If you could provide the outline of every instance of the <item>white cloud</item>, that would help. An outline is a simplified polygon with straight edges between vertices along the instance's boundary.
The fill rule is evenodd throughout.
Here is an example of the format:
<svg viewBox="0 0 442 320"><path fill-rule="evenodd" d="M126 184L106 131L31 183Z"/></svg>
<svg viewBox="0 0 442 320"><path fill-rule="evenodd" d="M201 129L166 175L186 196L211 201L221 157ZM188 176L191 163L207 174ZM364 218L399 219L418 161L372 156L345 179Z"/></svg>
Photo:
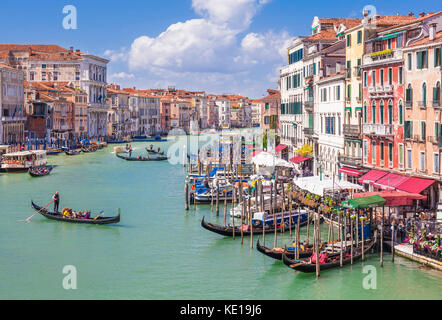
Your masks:
<svg viewBox="0 0 442 320"><path fill-rule="evenodd" d="M129 74L125 72L118 72L120 73L115 73L110 75L110 79L134 79L135 77L135 75L131 73Z"/></svg>
<svg viewBox="0 0 442 320"><path fill-rule="evenodd" d="M225 92L239 92L243 88L261 88L265 91L266 87L276 87L276 82L269 83L269 78L275 79L274 72L275 68L285 63L287 53L286 49L291 37L286 31L278 33L271 31L262 34L253 32L245 34L259 10L271 0L192 0L192 7L201 18L174 23L156 37L140 36L133 41L129 50L122 48L118 51L108 50L104 54L114 62L127 61L131 72L134 73L139 86L138 74L145 78L145 82L151 85L168 83L180 87L205 90L217 88Z"/></svg>

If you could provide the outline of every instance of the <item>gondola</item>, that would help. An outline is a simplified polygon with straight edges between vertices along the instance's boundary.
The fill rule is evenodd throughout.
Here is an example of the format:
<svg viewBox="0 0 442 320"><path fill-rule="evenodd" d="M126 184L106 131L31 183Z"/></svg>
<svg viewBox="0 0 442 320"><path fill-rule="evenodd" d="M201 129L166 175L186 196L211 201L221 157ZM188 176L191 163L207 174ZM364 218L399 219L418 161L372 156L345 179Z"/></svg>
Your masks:
<svg viewBox="0 0 442 320"><path fill-rule="evenodd" d="M98 150L95 148L88 148L82 147L81 150L83 153L90 153L95 152Z"/></svg>
<svg viewBox="0 0 442 320"><path fill-rule="evenodd" d="M140 158L124 156L119 153L117 153L116 156L121 159L128 161L139 161L143 162L152 161L163 161L169 159L166 157L161 157L163 156L155 157L151 157L147 158L141 157Z"/></svg>
<svg viewBox="0 0 442 320"><path fill-rule="evenodd" d="M42 215L48 219L60 221L73 223L90 224L97 224L97 225L117 223L120 221L120 215L113 217L101 217L99 216L95 218L87 219L66 218L60 213L51 212L37 205L31 200L32 207Z"/></svg>
<svg viewBox="0 0 442 320"><path fill-rule="evenodd" d="M57 155L63 152L62 149L53 149L51 150L47 150L46 153L48 155Z"/></svg>
<svg viewBox="0 0 442 320"><path fill-rule="evenodd" d="M159 152L155 150L146 148L144 149L149 153L153 154L164 155L164 151Z"/></svg>
<svg viewBox="0 0 442 320"><path fill-rule="evenodd" d="M33 168L29 168L29 174L33 177L39 177L46 176L50 174L53 168L54 167L31 167ZM48 170L44 172L39 172L39 169L43 169L44 168Z"/></svg>
<svg viewBox="0 0 442 320"><path fill-rule="evenodd" d="M221 235L226 236L233 237L233 230L232 226L228 226L224 227L225 226L218 225L211 223L205 222L205 217L202 218L201 226L205 229ZM263 233L263 227L257 227L253 226L253 234L258 235ZM271 225L267 227L269 228L265 228L264 233L268 234L269 233L275 233L275 228ZM241 236L241 230L239 226L235 226L235 231L234 229L235 236ZM243 236L249 236L252 232L248 229L243 229ZM277 232L281 232L280 226L278 224L277 228ZM301 226L306 225L306 222L299 225ZM289 230L288 226L285 231ZM294 226L297 224L295 223L292 225Z"/></svg>
<svg viewBox="0 0 442 320"><path fill-rule="evenodd" d="M81 150L68 150L64 152L66 153L65 154L69 156L79 155L81 152Z"/></svg>
<svg viewBox="0 0 442 320"><path fill-rule="evenodd" d="M285 247L283 252L280 252L274 250L261 245L258 237L257 246L257 250L267 256L277 260L282 260L282 257L283 253L289 258L292 259L296 258L295 257L295 251L293 250L289 250ZM312 255L313 251L313 245L307 245L305 249L299 252L299 257L302 258L310 257Z"/></svg>
<svg viewBox="0 0 442 320"><path fill-rule="evenodd" d="M284 254L282 254L282 259L283 263L292 269L298 271L306 273L312 273L316 272L316 264L310 262L309 263L310 259L297 260L298 259L291 259ZM328 255L329 262L325 263L319 264L320 270L324 270L340 266L340 252ZM353 262L358 260L362 258L362 248L354 248ZM373 247L377 240L371 240L370 244L364 248L364 253L366 253ZM351 263L351 258L347 253L343 258L343 265Z"/></svg>

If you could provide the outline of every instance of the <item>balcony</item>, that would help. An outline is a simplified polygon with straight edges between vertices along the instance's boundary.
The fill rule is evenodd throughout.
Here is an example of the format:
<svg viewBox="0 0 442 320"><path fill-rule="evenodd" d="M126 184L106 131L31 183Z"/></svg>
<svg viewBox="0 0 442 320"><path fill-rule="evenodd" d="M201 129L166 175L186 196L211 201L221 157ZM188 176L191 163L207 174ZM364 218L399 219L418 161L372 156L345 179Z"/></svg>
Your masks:
<svg viewBox="0 0 442 320"><path fill-rule="evenodd" d="M360 137L361 129L362 128L358 125L344 124L343 129L344 136L355 137Z"/></svg>
<svg viewBox="0 0 442 320"><path fill-rule="evenodd" d="M412 107L412 101L405 101L405 105L406 109L411 109Z"/></svg>
<svg viewBox="0 0 442 320"><path fill-rule="evenodd" d="M424 109L426 109L427 102L425 101L418 101L418 104L419 108Z"/></svg>
<svg viewBox="0 0 442 320"><path fill-rule="evenodd" d="M343 166L348 166L358 168L362 167L362 157L357 157L345 155L340 155L338 158L339 163Z"/></svg>
<svg viewBox="0 0 442 320"><path fill-rule="evenodd" d="M309 101L304 101L304 107L305 111L309 113L313 113L314 105L314 104L313 100L307 100Z"/></svg>
<svg viewBox="0 0 442 320"><path fill-rule="evenodd" d="M305 135L310 135L311 137L314 133L314 129L312 128L304 128L304 129L303 131Z"/></svg>
<svg viewBox="0 0 442 320"><path fill-rule="evenodd" d="M375 52L370 53L365 55L363 59L363 65L376 64L385 63L391 60L400 60L402 59L401 52L397 50L393 50L389 49L390 50L387 50Z"/></svg>
<svg viewBox="0 0 442 320"><path fill-rule="evenodd" d="M368 87L368 93L371 94L375 94L376 92L376 87L372 86Z"/></svg>
<svg viewBox="0 0 442 320"><path fill-rule="evenodd" d="M353 77L357 78L361 78L361 74L362 74L361 70L361 66L355 66L354 69L353 73Z"/></svg>
<svg viewBox="0 0 442 320"><path fill-rule="evenodd" d="M364 124L363 127L363 134L366 135L370 136L387 137L393 136L393 125L387 124Z"/></svg>
<svg viewBox="0 0 442 320"><path fill-rule="evenodd" d="M26 121L27 119L27 117L20 116L16 116L14 117L1 117L1 121L4 122L15 122Z"/></svg>
<svg viewBox="0 0 442 320"><path fill-rule="evenodd" d="M420 135L415 135L414 134L413 139L415 142L419 142L421 143L426 141L425 138Z"/></svg>
<svg viewBox="0 0 442 320"><path fill-rule="evenodd" d="M434 101L433 99L432 105L434 109L439 109L441 106L440 101L436 100L438 101Z"/></svg>

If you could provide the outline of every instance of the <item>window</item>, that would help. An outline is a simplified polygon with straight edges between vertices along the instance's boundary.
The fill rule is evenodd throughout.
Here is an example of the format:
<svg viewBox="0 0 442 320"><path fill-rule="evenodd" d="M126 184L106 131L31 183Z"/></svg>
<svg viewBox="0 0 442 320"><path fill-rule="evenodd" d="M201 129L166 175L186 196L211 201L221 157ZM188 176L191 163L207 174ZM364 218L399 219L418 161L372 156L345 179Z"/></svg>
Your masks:
<svg viewBox="0 0 442 320"><path fill-rule="evenodd" d="M411 71L412 69L412 53L408 53L408 70Z"/></svg>
<svg viewBox="0 0 442 320"><path fill-rule="evenodd" d="M363 143L363 153L364 161L366 161L367 157L367 140L364 140Z"/></svg>
<svg viewBox="0 0 442 320"><path fill-rule="evenodd" d="M433 102L438 102L440 105L440 82L437 82L436 86L437 87L433 88Z"/></svg>
<svg viewBox="0 0 442 320"><path fill-rule="evenodd" d="M421 123L421 140L424 141L425 141L426 137L426 123L427 122L423 121Z"/></svg>
<svg viewBox="0 0 442 320"><path fill-rule="evenodd" d="M393 104L392 100L389 100L388 107L388 122L390 125L393 124Z"/></svg>
<svg viewBox="0 0 442 320"><path fill-rule="evenodd" d="M391 143L388 144L389 160L389 165L391 166L393 162L393 144Z"/></svg>
<svg viewBox="0 0 442 320"><path fill-rule="evenodd" d="M373 87L376 86L376 72L374 69L372 72L372 85Z"/></svg>
<svg viewBox="0 0 442 320"><path fill-rule="evenodd" d="M426 152L422 151L420 153L420 169L421 171L425 171L426 170L425 167L426 167L425 164L425 153Z"/></svg>
<svg viewBox="0 0 442 320"><path fill-rule="evenodd" d="M351 60L347 61L347 71L346 69L347 73L347 78L351 78L351 61L349 61Z"/></svg>
<svg viewBox="0 0 442 320"><path fill-rule="evenodd" d="M434 131L435 139L438 140L440 136L441 132L440 127L440 122L435 122L434 125Z"/></svg>
<svg viewBox="0 0 442 320"><path fill-rule="evenodd" d="M384 124L384 102L385 101L381 100L380 105L380 124Z"/></svg>
<svg viewBox="0 0 442 320"><path fill-rule="evenodd" d="M388 49L392 49L392 39L391 38L387 40L387 45Z"/></svg>
<svg viewBox="0 0 442 320"><path fill-rule="evenodd" d="M53 79L54 81L58 81L58 72L54 72L53 75Z"/></svg>
<svg viewBox="0 0 442 320"><path fill-rule="evenodd" d="M412 169L412 151L413 150L409 149L407 151L407 169Z"/></svg>
<svg viewBox="0 0 442 320"><path fill-rule="evenodd" d="M365 101L364 104L364 123L367 123L367 106Z"/></svg>
<svg viewBox="0 0 442 320"><path fill-rule="evenodd" d="M413 99L412 94L412 89L411 84L409 84L407 89L406 92L406 102L411 104Z"/></svg>
<svg viewBox="0 0 442 320"><path fill-rule="evenodd" d="M424 69L428 68L428 51L421 51L416 53L417 61L417 69Z"/></svg>
<svg viewBox="0 0 442 320"><path fill-rule="evenodd" d="M402 144L398 144L399 166L401 168L403 168L404 164L404 145Z"/></svg>
<svg viewBox="0 0 442 320"><path fill-rule="evenodd" d="M383 86L384 84L384 69L381 69L380 72L380 85Z"/></svg>
<svg viewBox="0 0 442 320"><path fill-rule="evenodd" d="M388 73L389 71L388 79L389 85L392 85L393 81L393 72L392 68L389 68Z"/></svg>
<svg viewBox="0 0 442 320"><path fill-rule="evenodd" d="M439 173L440 169L439 153L438 155L438 153L434 153L433 156L433 172L435 173Z"/></svg>
<svg viewBox="0 0 442 320"><path fill-rule="evenodd" d="M441 66L442 58L442 48L435 48L434 51L434 67Z"/></svg>
<svg viewBox="0 0 442 320"><path fill-rule="evenodd" d="M357 44L361 44L362 42L362 31L358 31L357 34Z"/></svg>
<svg viewBox="0 0 442 320"><path fill-rule="evenodd" d="M351 99L351 84L348 84L347 87L347 100L350 101Z"/></svg>
<svg viewBox="0 0 442 320"><path fill-rule="evenodd" d="M375 124L376 124L376 102L377 101L373 100L372 107L372 123Z"/></svg>
<svg viewBox="0 0 442 320"><path fill-rule="evenodd" d="M34 81L35 77L35 73L34 72L30 72L29 75L29 79L30 81Z"/></svg>
<svg viewBox="0 0 442 320"><path fill-rule="evenodd" d="M372 164L376 164L376 141L372 141Z"/></svg>
<svg viewBox="0 0 442 320"><path fill-rule="evenodd" d="M400 101L399 104L399 111L398 109L399 116L398 114L399 118L399 124L402 125L403 125L403 108L402 101Z"/></svg>
<svg viewBox="0 0 442 320"><path fill-rule="evenodd" d="M364 72L364 87L367 87L367 72Z"/></svg>
<svg viewBox="0 0 442 320"><path fill-rule="evenodd" d="M398 72L399 73L398 76L399 80L399 84L403 84L403 67L399 67Z"/></svg>
<svg viewBox="0 0 442 320"><path fill-rule="evenodd" d="M381 165L383 164L384 160L384 142L380 142L380 157Z"/></svg>
<svg viewBox="0 0 442 320"><path fill-rule="evenodd" d="M265 103L265 109L268 110L269 110L269 103Z"/></svg>
<svg viewBox="0 0 442 320"><path fill-rule="evenodd" d="M347 47L351 47L351 35L349 35L351 34L347 35Z"/></svg>
<svg viewBox="0 0 442 320"><path fill-rule="evenodd" d="M46 72L42 72L41 75L41 77L42 81L46 81Z"/></svg>
<svg viewBox="0 0 442 320"><path fill-rule="evenodd" d="M404 135L405 139L411 139L413 136L413 122L411 121L405 121L404 131Z"/></svg>
<svg viewBox="0 0 442 320"><path fill-rule="evenodd" d="M426 90L427 92L426 87L426 83L423 83L422 88L422 100L425 107L426 105L426 101L427 95L426 92L427 94Z"/></svg>
<svg viewBox="0 0 442 320"><path fill-rule="evenodd" d="M362 63L362 59L358 59L357 62L357 67L358 65L357 72L357 76L360 77L361 75L361 71L360 67Z"/></svg>

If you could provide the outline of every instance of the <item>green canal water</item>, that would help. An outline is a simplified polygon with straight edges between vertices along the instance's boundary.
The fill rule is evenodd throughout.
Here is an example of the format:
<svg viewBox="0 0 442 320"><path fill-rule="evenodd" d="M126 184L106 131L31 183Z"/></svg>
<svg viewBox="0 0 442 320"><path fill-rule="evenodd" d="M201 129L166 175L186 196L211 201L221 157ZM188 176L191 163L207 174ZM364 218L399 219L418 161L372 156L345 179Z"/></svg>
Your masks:
<svg viewBox="0 0 442 320"><path fill-rule="evenodd" d="M380 268L378 255L370 255L365 262L322 272L318 281L315 275L296 273L279 262L266 257L250 247L249 237L242 246L239 239L224 238L201 228L200 223L202 218L223 223L223 209L218 218L211 214L210 206L202 206L188 211L184 211L184 170L182 165L172 165L167 162L127 162L115 157L112 145L95 153L69 157L64 155L49 157L49 163L57 166L49 177L32 178L27 174L0 174L0 299L439 299L442 291L442 274L397 256L392 264L390 255L386 255L384 268ZM61 207L91 210L113 216L121 207L122 219L118 225L100 226L70 224L51 221L37 214L29 223L18 221L25 219L34 213L30 206L31 199L41 205L47 204L55 191L61 191ZM77 290L63 289L63 267L71 264L77 269ZM376 289L368 290L363 288L364 277L363 268L370 265L376 268ZM148 143L133 143L134 154L139 154ZM277 240L283 244L291 241L287 235ZM273 236L267 236L267 242L273 243ZM326 235L326 226L322 231Z"/></svg>

